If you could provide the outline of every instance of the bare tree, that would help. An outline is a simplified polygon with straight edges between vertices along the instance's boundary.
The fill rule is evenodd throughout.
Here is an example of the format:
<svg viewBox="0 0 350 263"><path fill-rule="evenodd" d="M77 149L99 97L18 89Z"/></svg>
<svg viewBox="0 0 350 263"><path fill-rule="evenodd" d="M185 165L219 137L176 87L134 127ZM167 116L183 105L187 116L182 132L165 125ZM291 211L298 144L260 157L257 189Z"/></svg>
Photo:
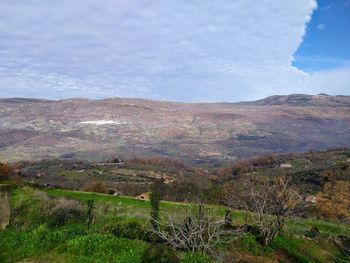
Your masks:
<svg viewBox="0 0 350 263"><path fill-rule="evenodd" d="M285 224L286 218L295 216L305 211L306 205L301 195L289 186L287 179L283 178L259 180L251 177L246 177L226 188L225 193L225 201L229 207L233 208L246 210L246 221L252 223L254 230L256 230L260 236L262 245L266 245L276 238L278 234L283 228Z"/></svg>
<svg viewBox="0 0 350 263"><path fill-rule="evenodd" d="M208 253L215 256L215 247L219 244L229 242L240 237L244 231L240 228L229 227L225 226L225 220L222 218L218 218L218 212L212 209L205 209L204 205L200 204L201 205L185 205L183 211L175 216L169 214L160 220L157 229L152 228L153 233L160 237L161 240L175 248L180 250L191 251L199 251Z"/></svg>

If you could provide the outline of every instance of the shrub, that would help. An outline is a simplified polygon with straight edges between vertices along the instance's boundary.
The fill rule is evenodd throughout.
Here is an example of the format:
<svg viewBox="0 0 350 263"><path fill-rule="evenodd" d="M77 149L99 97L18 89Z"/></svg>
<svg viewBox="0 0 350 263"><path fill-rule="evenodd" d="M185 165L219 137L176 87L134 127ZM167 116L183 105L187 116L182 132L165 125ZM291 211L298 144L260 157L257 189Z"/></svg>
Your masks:
<svg viewBox="0 0 350 263"><path fill-rule="evenodd" d="M82 191L89 192L93 192L107 194L108 192L107 186L104 182L100 181L91 181L93 182L89 182L82 187L81 190Z"/></svg>
<svg viewBox="0 0 350 263"><path fill-rule="evenodd" d="M31 191L30 195L34 195L34 198L30 198L22 200L19 205L11 210L10 226L20 229L31 229L36 226L45 223L51 226L61 226L69 222L81 222L84 218L85 213L82 205L77 201L66 198L50 198L46 193L37 191L36 191L28 187L27 192Z"/></svg>
<svg viewBox="0 0 350 263"><path fill-rule="evenodd" d="M89 229L91 225L94 221L94 216L93 212L94 206L94 200L87 200L87 213L86 211L87 225L88 229Z"/></svg>
<svg viewBox="0 0 350 263"><path fill-rule="evenodd" d="M5 164L4 164L0 162L0 180L3 180L8 179L9 174L11 173L11 169L9 165Z"/></svg>
<svg viewBox="0 0 350 263"><path fill-rule="evenodd" d="M248 219L252 221L254 226L258 230L261 243L265 246L275 239L282 230L288 217L299 215L305 212L308 205L299 194L298 192L289 186L289 182L286 178L262 179L258 179L251 177L246 177L228 187L226 193L226 202L231 208L244 209L254 213L247 213L246 222Z"/></svg>
<svg viewBox="0 0 350 263"><path fill-rule="evenodd" d="M317 226L312 226L312 228L308 231L307 236L313 238L317 237L321 234L320 231Z"/></svg>
<svg viewBox="0 0 350 263"><path fill-rule="evenodd" d="M110 234L116 237L133 239L137 239L141 240L145 239L146 235L146 231L142 225L140 223L136 222L117 222L115 223L107 224L101 227L100 232L106 234Z"/></svg>
<svg viewBox="0 0 350 263"><path fill-rule="evenodd" d="M142 258L141 263L176 263L180 262L180 259L175 250L167 246L162 245L160 246L151 246L147 249L145 251Z"/></svg>
<svg viewBox="0 0 350 263"><path fill-rule="evenodd" d="M160 200L160 195L156 192L152 192L150 195L151 212L150 213L150 223L154 230L158 228L159 208Z"/></svg>
<svg viewBox="0 0 350 263"><path fill-rule="evenodd" d="M240 237L242 234L242 228L238 227L235 229L224 229L225 222L217 218L213 209L204 209L204 205L200 204L199 206L188 206L187 211L183 211L180 215L175 216L169 215L160 226L158 229L151 229L151 232L158 236L161 239L168 244L170 244L173 248L185 251L213 253L213 251L218 245L222 245Z"/></svg>
<svg viewBox="0 0 350 263"><path fill-rule="evenodd" d="M50 211L48 211L49 219L50 224L56 226L61 226L68 222L69 221L80 221L84 218L84 214L83 209L80 203L77 201L65 198L59 198L57 199L53 199L52 202L52 207Z"/></svg>

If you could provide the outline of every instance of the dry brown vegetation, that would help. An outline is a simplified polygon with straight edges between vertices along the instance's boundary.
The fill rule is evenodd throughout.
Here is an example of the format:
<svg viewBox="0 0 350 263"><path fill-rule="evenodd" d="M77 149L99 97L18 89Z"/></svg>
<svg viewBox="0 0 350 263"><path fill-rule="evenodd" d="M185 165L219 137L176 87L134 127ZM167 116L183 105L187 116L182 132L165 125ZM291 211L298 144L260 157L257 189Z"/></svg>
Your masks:
<svg viewBox="0 0 350 263"><path fill-rule="evenodd" d="M108 189L106 183L101 181L93 181L86 183L81 189L81 191L89 192L93 192L106 194L108 193Z"/></svg>
<svg viewBox="0 0 350 263"><path fill-rule="evenodd" d="M246 216L246 220L247 224L252 224L253 229L256 231L261 240L262 245L267 245L273 241L284 227L287 218L288 218L305 213L307 204L303 200L302 196L298 194L298 192L289 186L289 182L285 178L269 179L260 179L249 177L243 178L239 181L227 186L225 190L225 203L229 206L236 209L243 209L247 211Z"/></svg>
<svg viewBox="0 0 350 263"><path fill-rule="evenodd" d="M134 158L127 160L127 164L132 165L148 165L164 167L169 168L177 169L181 169L185 168L185 164L177 160L168 158L152 157L154 158Z"/></svg>
<svg viewBox="0 0 350 263"><path fill-rule="evenodd" d="M338 220L342 222L346 222L350 223L350 182L346 181L335 181L331 182L326 182L323 187L323 192L316 196L317 200L317 204L314 210L316 216L323 219Z"/></svg>
<svg viewBox="0 0 350 263"><path fill-rule="evenodd" d="M228 226L225 221L217 216L213 208L207 209L201 204L197 206L189 206L180 215L174 216L169 214L164 216L162 223L158 222L157 227L152 228L152 233L159 237L162 241L177 249L194 252L199 251L208 253L214 255L218 245L232 242L232 240L240 238L244 234L244 229L240 227L234 228L232 225Z"/></svg>
<svg viewBox="0 0 350 263"><path fill-rule="evenodd" d="M12 170L10 166L6 164L4 164L0 162L0 180L8 179L9 176Z"/></svg>

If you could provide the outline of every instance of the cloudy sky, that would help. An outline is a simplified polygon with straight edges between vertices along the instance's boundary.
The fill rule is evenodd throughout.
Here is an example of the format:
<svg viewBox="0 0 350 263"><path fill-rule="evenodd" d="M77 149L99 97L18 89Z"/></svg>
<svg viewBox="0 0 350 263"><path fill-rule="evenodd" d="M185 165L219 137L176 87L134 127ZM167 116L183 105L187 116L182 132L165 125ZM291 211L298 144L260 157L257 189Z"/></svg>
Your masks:
<svg viewBox="0 0 350 263"><path fill-rule="evenodd" d="M32 97L56 99L74 97L100 98L121 96L183 101L229 101L252 100L275 94L304 93L313 94L321 93L350 95L350 0L325 0L317 2L313 0L190 0L0 0L0 97Z"/></svg>

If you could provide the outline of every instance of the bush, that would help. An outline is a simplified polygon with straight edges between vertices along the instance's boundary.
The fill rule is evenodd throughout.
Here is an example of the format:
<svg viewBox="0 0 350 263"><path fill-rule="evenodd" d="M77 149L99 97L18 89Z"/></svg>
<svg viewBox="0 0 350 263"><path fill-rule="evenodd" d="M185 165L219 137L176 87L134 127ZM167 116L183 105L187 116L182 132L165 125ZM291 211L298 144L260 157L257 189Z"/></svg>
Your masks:
<svg viewBox="0 0 350 263"><path fill-rule="evenodd" d="M81 190L82 191L89 192L93 192L107 194L108 192L107 186L104 182L100 181L91 181L93 182L89 182L82 187Z"/></svg>
<svg viewBox="0 0 350 263"><path fill-rule="evenodd" d="M11 172L11 170L10 166L9 166L6 164L4 164L0 162L0 180L3 180L8 179L9 176Z"/></svg>
<svg viewBox="0 0 350 263"><path fill-rule="evenodd" d="M160 201L160 195L156 192L151 192L150 197L151 210L150 215L150 223L153 228L153 229L157 229L158 227L159 209Z"/></svg>
<svg viewBox="0 0 350 263"><path fill-rule="evenodd" d="M105 225L101 227L100 232L106 234L110 234L116 237L133 239L137 239L142 240L146 238L146 231L142 225L140 223L136 222L116 222L118 223L113 223Z"/></svg>
<svg viewBox="0 0 350 263"><path fill-rule="evenodd" d="M57 226L61 226L65 224L69 221L79 222L80 221L84 218L84 213L83 209L81 205L78 201L72 200L65 198L58 198L60 199L56 199L52 200L53 205L50 211L49 212L49 218L50 225Z"/></svg>
<svg viewBox="0 0 350 263"><path fill-rule="evenodd" d="M319 236L320 236L321 232L320 234L320 231L317 226L312 226L312 228L308 231L306 236L308 237L315 238Z"/></svg>
<svg viewBox="0 0 350 263"><path fill-rule="evenodd" d="M176 251L169 247L162 245L160 246L151 246L147 249L145 251L142 258L141 263L176 263L180 262L179 256L177 255Z"/></svg>
<svg viewBox="0 0 350 263"><path fill-rule="evenodd" d="M19 205L11 210L10 226L20 229L30 229L44 223L50 226L61 226L70 222L81 222L84 218L85 213L82 205L77 201L65 198L58 198L56 199L48 197L46 193L29 189L26 191L34 191L31 194L35 195L35 198L22 200Z"/></svg>

